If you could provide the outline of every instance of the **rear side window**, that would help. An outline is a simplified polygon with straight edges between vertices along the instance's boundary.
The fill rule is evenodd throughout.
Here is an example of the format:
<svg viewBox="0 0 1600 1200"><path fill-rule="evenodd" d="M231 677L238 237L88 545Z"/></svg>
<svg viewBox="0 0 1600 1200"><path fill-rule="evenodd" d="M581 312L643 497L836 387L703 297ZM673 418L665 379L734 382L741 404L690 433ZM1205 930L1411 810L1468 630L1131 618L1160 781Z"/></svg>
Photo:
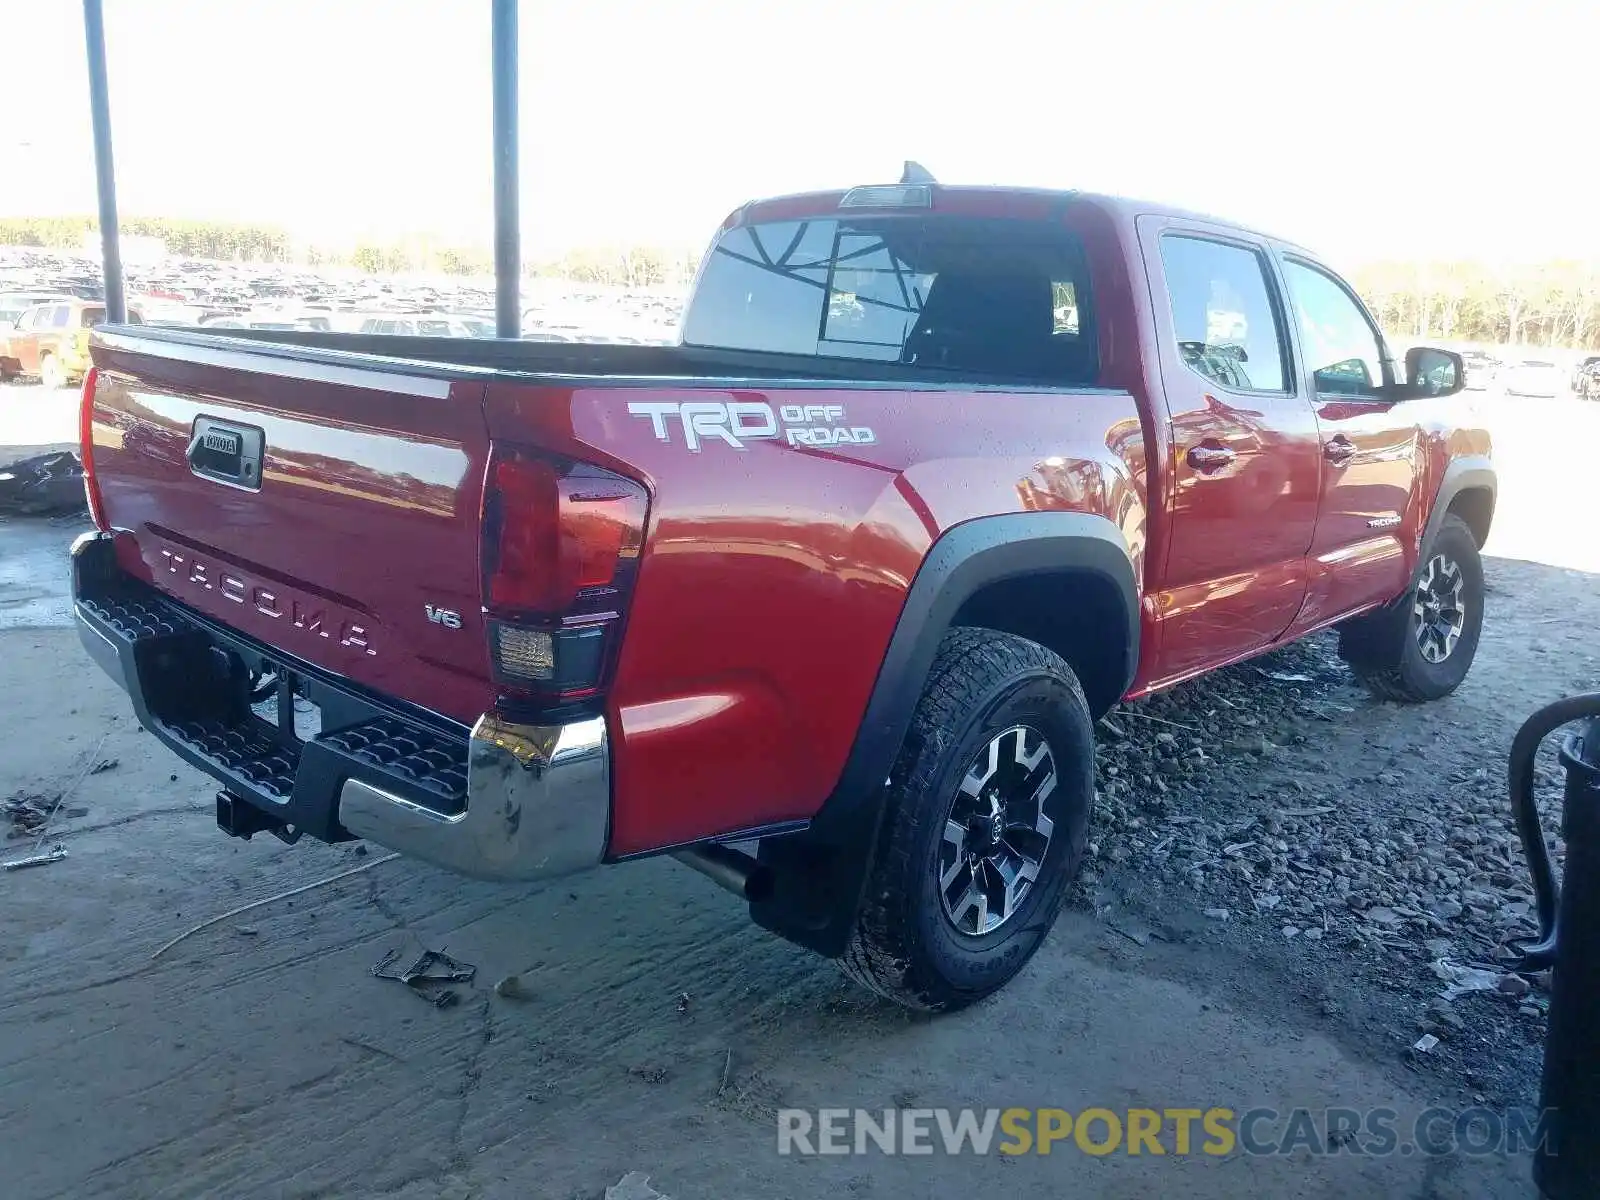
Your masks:
<svg viewBox="0 0 1600 1200"><path fill-rule="evenodd" d="M741 226L724 233L708 257L684 321L683 340L688 345L912 365L938 370L1071 384L1093 384L1097 374L1087 273L1080 245L1066 229L1035 222L921 215L843 219L825 218Z"/></svg>
<svg viewBox="0 0 1600 1200"><path fill-rule="evenodd" d="M1232 389L1248 391L1288 391L1282 328L1276 305L1272 302L1265 264L1260 254L1241 246L1194 237L1166 235L1161 238L1161 250L1178 347L1185 364L1204 378Z"/></svg>

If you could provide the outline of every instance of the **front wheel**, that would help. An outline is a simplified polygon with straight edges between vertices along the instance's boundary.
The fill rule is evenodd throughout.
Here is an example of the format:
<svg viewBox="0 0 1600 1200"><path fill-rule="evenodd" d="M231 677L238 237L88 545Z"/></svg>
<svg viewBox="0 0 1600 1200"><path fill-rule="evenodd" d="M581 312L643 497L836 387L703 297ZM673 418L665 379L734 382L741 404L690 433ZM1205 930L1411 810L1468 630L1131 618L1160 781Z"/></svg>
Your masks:
<svg viewBox="0 0 1600 1200"><path fill-rule="evenodd" d="M1000 988L1022 969L1052 925L1084 852L1093 797L1093 725L1087 702L1071 667L1052 651L1025 639L982 628L958 628L945 634L886 790L884 817L857 925L840 965L851 978L907 1007L934 1012L966 1006Z"/></svg>
<svg viewBox="0 0 1600 1200"><path fill-rule="evenodd" d="M1459 517L1448 513L1423 551L1414 586L1394 604L1348 623L1341 629L1340 652L1367 686L1381 697L1402 702L1418 702L1441 698L1455 690L1467 675L1476 653L1484 612L1484 580L1478 546L1470 527Z"/></svg>
<svg viewBox="0 0 1600 1200"><path fill-rule="evenodd" d="M64 387L66 382L65 374L57 357L52 354L41 355L40 364L40 375L42 384L46 389L55 390Z"/></svg>

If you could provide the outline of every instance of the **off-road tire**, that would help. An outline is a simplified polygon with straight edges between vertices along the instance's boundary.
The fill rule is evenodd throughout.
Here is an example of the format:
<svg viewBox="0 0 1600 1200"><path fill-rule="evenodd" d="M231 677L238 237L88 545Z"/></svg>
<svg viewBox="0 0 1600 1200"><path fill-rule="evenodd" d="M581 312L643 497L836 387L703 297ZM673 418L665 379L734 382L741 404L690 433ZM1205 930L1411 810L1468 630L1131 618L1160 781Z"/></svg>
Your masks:
<svg viewBox="0 0 1600 1200"><path fill-rule="evenodd" d="M1044 939L1081 864L1093 802L1093 723L1084 693L1070 666L1055 653L1026 639L986 629L962 627L944 636L885 791L882 824L855 930L840 963L847 976L908 1008L926 1011L952 1010L973 1003L1003 986L1020 971ZM1055 763L1056 785L1042 803L1055 827L1033 883L999 927L977 936L957 931L940 896L938 864L947 816L972 759L997 735L1022 723L1044 737Z"/></svg>
<svg viewBox="0 0 1600 1200"><path fill-rule="evenodd" d="M1448 513L1420 555L1417 574L1401 597L1380 609L1341 626L1339 651L1358 678L1379 697L1403 703L1415 703L1439 699L1455 691L1469 671L1480 639L1484 608L1484 581L1479 548L1470 527L1459 517ZM1442 662L1429 662L1424 656L1418 640L1417 589L1431 562L1441 554L1458 568L1462 577L1465 623L1453 648Z"/></svg>
<svg viewBox="0 0 1600 1200"><path fill-rule="evenodd" d="M57 390L65 386L65 376L56 357L52 354L46 353L40 357L40 382L46 389Z"/></svg>

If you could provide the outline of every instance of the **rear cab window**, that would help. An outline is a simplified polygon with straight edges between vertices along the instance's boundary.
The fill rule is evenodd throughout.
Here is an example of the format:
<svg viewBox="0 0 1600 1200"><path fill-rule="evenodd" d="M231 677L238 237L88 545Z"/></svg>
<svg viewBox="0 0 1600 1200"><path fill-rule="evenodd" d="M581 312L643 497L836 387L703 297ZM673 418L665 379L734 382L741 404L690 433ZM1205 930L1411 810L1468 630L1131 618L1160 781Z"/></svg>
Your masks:
<svg viewBox="0 0 1600 1200"><path fill-rule="evenodd" d="M724 232L708 255L682 327L685 345L908 365L942 373L994 376L1066 385L1093 385L1098 374L1088 276L1081 244L1065 227L1045 222L920 213L813 218L742 225Z"/></svg>

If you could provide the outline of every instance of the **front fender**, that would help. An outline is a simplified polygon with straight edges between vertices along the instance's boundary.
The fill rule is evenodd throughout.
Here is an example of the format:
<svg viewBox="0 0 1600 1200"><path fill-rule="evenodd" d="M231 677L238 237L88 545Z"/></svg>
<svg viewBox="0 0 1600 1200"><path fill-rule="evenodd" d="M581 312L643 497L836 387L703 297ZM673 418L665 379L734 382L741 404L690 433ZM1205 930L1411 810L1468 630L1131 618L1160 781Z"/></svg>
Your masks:
<svg viewBox="0 0 1600 1200"><path fill-rule="evenodd" d="M1425 525L1419 551L1429 544L1454 501L1462 492L1473 489L1487 491L1489 495L1491 514L1497 497L1497 477L1488 455L1468 455L1455 458L1446 466Z"/></svg>

